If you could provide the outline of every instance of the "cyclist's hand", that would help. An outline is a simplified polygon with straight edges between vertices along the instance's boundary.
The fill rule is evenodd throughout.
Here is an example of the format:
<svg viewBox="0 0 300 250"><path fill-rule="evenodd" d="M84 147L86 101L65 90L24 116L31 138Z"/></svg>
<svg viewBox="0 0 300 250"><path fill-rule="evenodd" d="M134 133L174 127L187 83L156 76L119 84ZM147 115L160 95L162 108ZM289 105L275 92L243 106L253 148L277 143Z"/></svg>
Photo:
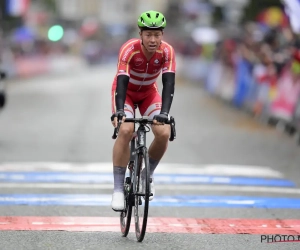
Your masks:
<svg viewBox="0 0 300 250"><path fill-rule="evenodd" d="M126 115L124 111L125 110L118 110L116 113L111 116L111 120L114 127L116 128L118 125L118 121L121 120L123 121L121 122L124 122L126 117Z"/></svg>
<svg viewBox="0 0 300 250"><path fill-rule="evenodd" d="M159 115L155 115L153 119L153 123L157 125L161 125L165 123L169 120L168 114L166 113L160 113Z"/></svg>

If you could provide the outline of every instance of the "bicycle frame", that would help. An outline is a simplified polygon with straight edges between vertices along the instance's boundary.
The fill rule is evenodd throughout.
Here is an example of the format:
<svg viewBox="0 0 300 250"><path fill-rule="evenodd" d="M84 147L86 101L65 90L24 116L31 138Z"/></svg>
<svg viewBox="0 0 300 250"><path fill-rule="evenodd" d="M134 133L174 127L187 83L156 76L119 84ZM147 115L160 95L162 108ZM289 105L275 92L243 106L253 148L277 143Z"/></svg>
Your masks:
<svg viewBox="0 0 300 250"><path fill-rule="evenodd" d="M134 110L134 118L129 118L125 119L125 122L133 122L134 124L134 130L132 138L130 144L130 158L128 166L128 167L131 171L133 168L132 164L135 162L135 158L136 156L143 147L146 147L146 133L151 130L147 131L148 125L153 125L153 120L149 119L145 116L141 118L137 119L135 119L135 108ZM175 122L174 118L171 116L169 121L165 124L170 124L171 130L171 134L169 140L169 141L173 141L176 137ZM118 133L121 123L122 123L120 119L119 118L118 126L114 129L114 133L112 137L112 139L116 139L118 135ZM139 123L139 126L136 132L136 123Z"/></svg>
<svg viewBox="0 0 300 250"><path fill-rule="evenodd" d="M136 128L136 124L134 121L134 130L132 138L130 144L130 158L128 166L129 170L133 172L130 173L131 180L133 183L133 187L132 194L133 196L138 195L136 191L137 174L138 168L137 170L138 164L138 155L146 145L146 133L150 131L150 127L148 131L146 130L148 118L146 117L141 117L144 118L145 122L146 123L140 122L137 131ZM135 108L134 111L134 118L132 119L135 119Z"/></svg>
<svg viewBox="0 0 300 250"><path fill-rule="evenodd" d="M130 158L128 163L129 177L126 177L124 185L125 189L126 206L120 215L120 219L122 235L126 237L129 231L133 205L134 209L135 225L137 238L140 243L143 239L146 231L149 205L149 196L153 195L149 186L150 185L149 172L149 156L147 151L146 138L146 133L151 130L149 126L154 124L152 119L147 119L149 117L135 118L135 109L134 112L134 118L129 118L125 119L125 122L130 122L134 123L133 134L130 143ZM176 138L175 121L173 117L170 117L170 120L165 123L170 124L171 132L169 140L172 141ZM139 162L144 160L146 177L143 183L146 183L145 188L140 189L140 184L141 172L142 162ZM142 221L140 221L138 211L140 211L139 207L142 203L141 196L143 196L145 204L144 209L145 214L142 217ZM118 117L118 125L115 129L112 138L116 139L118 135L119 129L122 123L121 117ZM137 131L136 128L136 123L139 123Z"/></svg>

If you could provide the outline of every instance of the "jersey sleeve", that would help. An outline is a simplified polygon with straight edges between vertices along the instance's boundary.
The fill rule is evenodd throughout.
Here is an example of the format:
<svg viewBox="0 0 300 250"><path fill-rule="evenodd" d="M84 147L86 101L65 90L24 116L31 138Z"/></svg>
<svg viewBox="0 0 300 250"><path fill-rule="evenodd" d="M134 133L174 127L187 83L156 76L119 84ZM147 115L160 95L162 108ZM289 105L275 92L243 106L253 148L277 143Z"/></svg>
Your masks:
<svg viewBox="0 0 300 250"><path fill-rule="evenodd" d="M131 43L127 43L122 46L119 53L118 63L117 72L117 76L120 75L125 75L130 76L129 71L130 73L130 62L133 55L134 47L135 46Z"/></svg>
<svg viewBox="0 0 300 250"><path fill-rule="evenodd" d="M175 73L176 71L176 62L175 53L173 47L167 44L166 45L163 50L164 62L162 69L162 73L172 72Z"/></svg>

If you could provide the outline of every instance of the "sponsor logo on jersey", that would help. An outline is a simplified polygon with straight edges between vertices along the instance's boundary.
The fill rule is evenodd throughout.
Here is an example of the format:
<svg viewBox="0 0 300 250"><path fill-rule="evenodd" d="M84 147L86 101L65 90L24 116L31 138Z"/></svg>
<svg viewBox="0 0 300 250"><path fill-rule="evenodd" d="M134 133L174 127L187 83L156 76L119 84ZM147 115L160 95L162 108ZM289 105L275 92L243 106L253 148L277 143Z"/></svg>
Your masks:
<svg viewBox="0 0 300 250"><path fill-rule="evenodd" d="M122 58L122 61L126 61L129 54L134 48L134 47L132 44L125 52Z"/></svg>
<svg viewBox="0 0 300 250"><path fill-rule="evenodd" d="M139 66L145 61L143 59L138 57L139 58L137 58L134 60L135 64L135 66Z"/></svg>
<svg viewBox="0 0 300 250"><path fill-rule="evenodd" d="M160 61L157 59L155 59L154 64L159 64Z"/></svg>
<svg viewBox="0 0 300 250"><path fill-rule="evenodd" d="M169 59L169 49L168 48L164 48L165 56L165 61L167 62Z"/></svg>

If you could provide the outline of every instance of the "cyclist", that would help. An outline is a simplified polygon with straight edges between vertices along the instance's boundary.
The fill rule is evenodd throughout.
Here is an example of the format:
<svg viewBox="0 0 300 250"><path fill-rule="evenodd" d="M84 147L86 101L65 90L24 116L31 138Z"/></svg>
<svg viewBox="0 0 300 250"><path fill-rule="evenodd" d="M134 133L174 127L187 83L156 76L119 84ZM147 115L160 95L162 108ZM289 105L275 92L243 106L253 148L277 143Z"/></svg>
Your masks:
<svg viewBox="0 0 300 250"><path fill-rule="evenodd" d="M155 124L152 128L154 139L149 148L149 156L150 178L152 178L150 189L153 194L150 198L151 201L155 195L153 175L154 171L167 149L170 132L170 126L164 123L169 120L169 113L173 99L174 92L176 64L174 50L172 46L162 40L164 28L166 27L166 19L162 13L152 10L141 13L137 23L140 30L140 39L131 39L122 45L119 54L117 72L112 85L112 115L111 120L114 127L117 127L117 118L133 118L134 104L137 104L141 115L153 118ZM113 162L114 188L111 205L114 211L120 211L124 209L124 190L123 192L125 174L130 155L129 144L133 133L134 127L134 123L123 123L120 127L119 133L113 148ZM156 80L162 71L162 96L158 91Z"/></svg>

